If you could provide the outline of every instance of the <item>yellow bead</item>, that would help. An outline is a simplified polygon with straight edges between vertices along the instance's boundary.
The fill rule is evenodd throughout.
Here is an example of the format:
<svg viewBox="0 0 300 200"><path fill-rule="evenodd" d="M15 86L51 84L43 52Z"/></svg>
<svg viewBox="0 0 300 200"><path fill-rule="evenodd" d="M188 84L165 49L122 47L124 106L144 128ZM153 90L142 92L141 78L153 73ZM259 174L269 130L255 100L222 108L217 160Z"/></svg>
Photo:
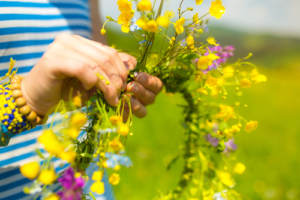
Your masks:
<svg viewBox="0 0 300 200"><path fill-rule="evenodd" d="M28 105L26 105L20 108L20 113L24 115L26 115L30 113L31 109Z"/></svg>
<svg viewBox="0 0 300 200"><path fill-rule="evenodd" d="M37 116L36 112L32 111L30 113L26 118L30 121L31 121L31 122L35 120Z"/></svg>
<svg viewBox="0 0 300 200"><path fill-rule="evenodd" d="M15 98L22 96L22 94L21 90L15 90L12 92L12 96Z"/></svg>
<svg viewBox="0 0 300 200"><path fill-rule="evenodd" d="M16 99L16 105L20 107L25 105L26 103L26 102L25 98L21 97L20 97Z"/></svg>
<svg viewBox="0 0 300 200"><path fill-rule="evenodd" d="M37 115L36 122L38 124L42 124L42 119L38 116Z"/></svg>
<svg viewBox="0 0 300 200"><path fill-rule="evenodd" d="M11 83L20 83L22 81L23 77L19 76L14 76L11 81Z"/></svg>
<svg viewBox="0 0 300 200"><path fill-rule="evenodd" d="M13 83L11 86L12 91L13 90L22 88L21 87L21 85L16 83Z"/></svg>

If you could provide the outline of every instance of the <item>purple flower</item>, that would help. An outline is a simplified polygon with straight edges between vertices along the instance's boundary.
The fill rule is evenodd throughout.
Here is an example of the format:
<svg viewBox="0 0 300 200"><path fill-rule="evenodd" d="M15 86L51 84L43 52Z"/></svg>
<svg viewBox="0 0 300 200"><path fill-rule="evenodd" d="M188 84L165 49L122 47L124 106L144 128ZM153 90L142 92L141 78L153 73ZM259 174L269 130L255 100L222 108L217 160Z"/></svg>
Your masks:
<svg viewBox="0 0 300 200"><path fill-rule="evenodd" d="M234 143L234 139L231 139L226 142L225 143L225 148L224 152L231 152L236 150L237 149L237 145Z"/></svg>
<svg viewBox="0 0 300 200"><path fill-rule="evenodd" d="M219 143L219 139L217 138L212 137L210 134L207 134L205 137L205 138L213 147L217 147Z"/></svg>
<svg viewBox="0 0 300 200"><path fill-rule="evenodd" d="M210 54L208 53L213 53L219 57L219 59L215 60L212 65L211 65L205 70L203 70L204 73L208 73L207 72L217 68L220 65L227 62L228 58L232 57L234 54L234 50L236 49L232 46L227 46L223 47L219 45L220 46L212 46L208 47L208 51L204 54L204 56Z"/></svg>
<svg viewBox="0 0 300 200"><path fill-rule="evenodd" d="M58 194L61 198L61 200L81 200L82 195L83 191L82 190L84 186L85 183L83 178L81 176L77 177L75 177L75 174L73 168L69 167L69 168L65 170L63 174L58 180L60 184L61 184L63 188L62 190L58 192Z"/></svg>

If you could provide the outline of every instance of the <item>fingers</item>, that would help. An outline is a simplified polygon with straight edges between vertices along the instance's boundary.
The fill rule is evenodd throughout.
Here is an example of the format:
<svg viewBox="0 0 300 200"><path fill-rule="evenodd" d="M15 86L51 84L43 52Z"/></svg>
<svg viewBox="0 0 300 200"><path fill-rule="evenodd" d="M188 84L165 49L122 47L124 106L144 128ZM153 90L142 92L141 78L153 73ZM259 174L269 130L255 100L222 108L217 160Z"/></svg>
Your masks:
<svg viewBox="0 0 300 200"><path fill-rule="evenodd" d="M131 82L128 84L126 89L127 91L132 93L133 95L132 99L131 100L133 113L138 117L143 117L147 114L145 106L154 103L156 96L161 90L163 86L162 82L156 77L147 74L142 72L143 73L139 73L135 78L135 81Z"/></svg>
<svg viewBox="0 0 300 200"><path fill-rule="evenodd" d="M53 49L52 54L57 56L61 62L57 62L56 68L57 74L61 75L64 78L73 77L79 80L87 91L95 86L103 92L105 97L109 104L113 105L117 105L120 93L122 89L126 89L126 83L129 70L134 68L136 64L136 58L124 53L119 53L114 49L91 40L86 39L82 37L74 35L63 35L56 37L54 44L55 48L49 48ZM140 90L148 97L141 102L143 103L151 103L153 98L151 92ZM136 93L137 97L142 94Z"/></svg>
<svg viewBox="0 0 300 200"><path fill-rule="evenodd" d="M147 105L154 103L155 97L156 96L153 92L149 90L144 88L141 84L135 81L131 82L127 85L127 90L128 92L132 92L135 98L137 98L142 104Z"/></svg>
<svg viewBox="0 0 300 200"><path fill-rule="evenodd" d="M127 68L127 69L132 70L136 67L137 61L134 57L125 53L120 52L118 53L120 58Z"/></svg>
<svg viewBox="0 0 300 200"><path fill-rule="evenodd" d="M141 118L145 117L147 113L147 111L144 105L138 101L135 97L132 97L131 100L131 105L133 114L138 117Z"/></svg>
<svg viewBox="0 0 300 200"><path fill-rule="evenodd" d="M117 105L119 101L119 97L120 91L118 91L118 88L122 87L120 86L116 87L116 85L111 83L113 79L109 79L109 77L99 68L98 68L95 70L97 74L97 78L98 78L96 87L100 89L103 92L105 100L110 104L110 105L115 106ZM119 78L117 79L120 81L119 85L123 84L122 83L121 79Z"/></svg>
<svg viewBox="0 0 300 200"><path fill-rule="evenodd" d="M113 74L118 73L124 81L126 81L128 74L128 70L124 63L122 61L117 50L114 49L110 47L103 45L100 43L75 35L73 37L90 47L91 51L90 53L94 54L94 59L97 59L103 70L107 72L108 75ZM105 59L103 59L103 56L105 56ZM109 66L113 66L114 67L109 67Z"/></svg>
<svg viewBox="0 0 300 200"><path fill-rule="evenodd" d="M126 89L126 82L128 74L128 70L127 68L119 56L118 52L114 49L103 45L94 41L83 38L79 36L74 35L70 38L62 38L65 45L71 48L76 51L79 57L89 63L93 63L94 64L89 64L91 69L103 76L105 80L100 80L98 84L96 84L99 89L103 92L105 97L109 104L113 105L113 106L117 105L119 98L118 98L122 89ZM122 59L127 62L129 66L135 65L134 58L128 55L122 54ZM92 83L95 84L94 78ZM90 88L91 83L88 87ZM81 74L77 74L80 76Z"/></svg>
<svg viewBox="0 0 300 200"><path fill-rule="evenodd" d="M162 81L158 78L154 76L152 76L144 72L139 72L135 79L136 83L137 82L144 86L144 88L145 88L151 91L156 94L158 94L161 90L163 86L163 85Z"/></svg>

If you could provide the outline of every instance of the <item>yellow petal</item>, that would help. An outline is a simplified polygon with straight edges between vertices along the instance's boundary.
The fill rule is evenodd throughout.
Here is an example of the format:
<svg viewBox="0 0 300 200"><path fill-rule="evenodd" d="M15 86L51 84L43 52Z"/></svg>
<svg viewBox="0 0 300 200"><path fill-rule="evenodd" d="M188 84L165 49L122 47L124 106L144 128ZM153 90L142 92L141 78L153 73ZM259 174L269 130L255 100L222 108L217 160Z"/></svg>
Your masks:
<svg viewBox="0 0 300 200"><path fill-rule="evenodd" d="M31 180L36 178L39 172L40 168L40 166L38 162L34 161L35 162L30 162L21 166L20 168L21 174L25 177L29 179L31 179Z"/></svg>
<svg viewBox="0 0 300 200"><path fill-rule="evenodd" d="M92 192L94 192L100 195L103 194L104 194L105 190L105 187L103 182L97 181L93 183L90 188Z"/></svg>

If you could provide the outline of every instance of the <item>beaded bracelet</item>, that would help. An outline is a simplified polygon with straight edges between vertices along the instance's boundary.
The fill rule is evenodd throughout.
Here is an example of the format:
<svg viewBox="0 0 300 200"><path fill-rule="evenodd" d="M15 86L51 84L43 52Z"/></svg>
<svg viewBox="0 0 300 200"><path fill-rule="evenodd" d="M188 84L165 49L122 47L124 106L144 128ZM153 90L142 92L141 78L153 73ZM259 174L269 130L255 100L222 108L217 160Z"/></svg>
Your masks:
<svg viewBox="0 0 300 200"><path fill-rule="evenodd" d="M0 146L4 146L7 145L11 137L20 132L31 129L37 125L42 123L42 117L38 116L36 112L32 111L30 107L26 103L26 101L22 94L21 90L21 86L22 76L13 76L10 82L2 85L0 83L0 142Z"/></svg>

